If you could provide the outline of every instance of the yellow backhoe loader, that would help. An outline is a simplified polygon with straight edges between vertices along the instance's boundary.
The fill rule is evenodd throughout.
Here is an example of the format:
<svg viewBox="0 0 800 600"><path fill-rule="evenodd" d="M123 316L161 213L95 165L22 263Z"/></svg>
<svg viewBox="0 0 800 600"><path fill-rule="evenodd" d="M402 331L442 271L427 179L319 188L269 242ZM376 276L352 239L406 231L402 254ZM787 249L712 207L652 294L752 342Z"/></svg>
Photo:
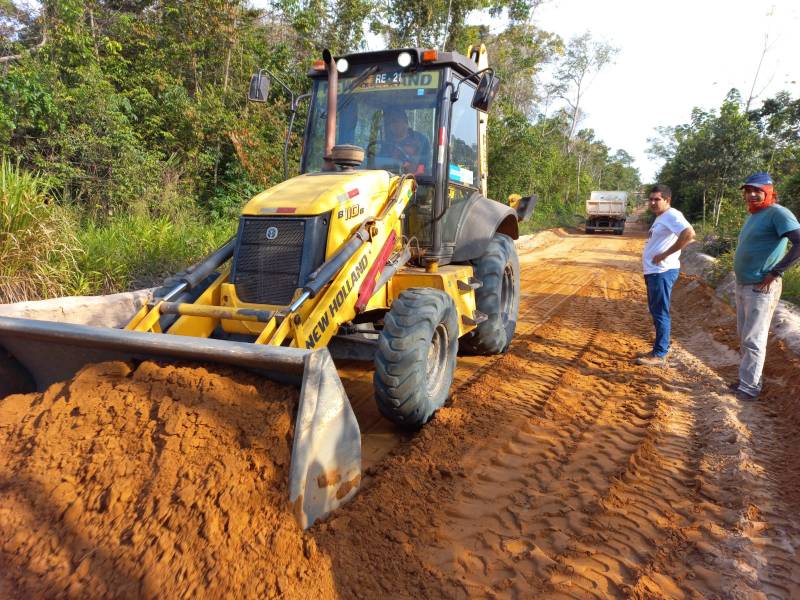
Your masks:
<svg viewBox="0 0 800 600"><path fill-rule="evenodd" d="M73 375L83 364L102 360L155 358L227 363L252 369L282 380L294 374L302 384L293 445L289 492L298 521L305 527L354 495L360 478L360 431L330 354L374 358L374 397L382 414L402 427L421 427L447 399L458 351L485 354L505 352L514 334L519 302L519 265L513 241L518 235L518 222L531 213L536 197L514 198L513 207L486 199L486 115L499 82L487 65L485 47L470 47L468 55L415 48L354 54L333 58L327 50L309 72L312 83L300 174L252 198L243 208L236 236L205 260L168 280L127 324L124 330L17 318L0 318L0 395L40 388ZM251 79L250 100L265 101L274 78L262 71Z"/></svg>

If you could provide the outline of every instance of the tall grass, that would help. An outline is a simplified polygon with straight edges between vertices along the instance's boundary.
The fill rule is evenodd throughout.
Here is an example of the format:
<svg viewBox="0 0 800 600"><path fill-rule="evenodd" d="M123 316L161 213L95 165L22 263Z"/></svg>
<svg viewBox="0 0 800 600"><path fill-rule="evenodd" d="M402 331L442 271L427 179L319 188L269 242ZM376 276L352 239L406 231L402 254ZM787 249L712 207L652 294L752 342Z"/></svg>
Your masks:
<svg viewBox="0 0 800 600"><path fill-rule="evenodd" d="M167 276L182 270L223 244L234 233L235 221L210 221L187 212L170 218L165 216L154 218L139 214L117 216L103 224L86 220L77 235L84 250L78 264L85 288L95 294L108 293L157 285Z"/></svg>
<svg viewBox="0 0 800 600"><path fill-rule="evenodd" d="M193 202L187 205L174 204L172 214L152 217L139 211L117 214L100 222L79 214L78 209L61 206L50 198L46 181L3 158L0 162L0 303L4 303L79 294L103 294L156 285L165 277L183 269L223 244L234 232L236 220L223 221L204 218Z"/></svg>
<svg viewBox="0 0 800 600"><path fill-rule="evenodd" d="M74 220L70 212L50 202L47 183L36 174L24 170L3 156L0 160L0 303L43 298L73 293L79 285L76 266L81 251L74 233Z"/></svg>

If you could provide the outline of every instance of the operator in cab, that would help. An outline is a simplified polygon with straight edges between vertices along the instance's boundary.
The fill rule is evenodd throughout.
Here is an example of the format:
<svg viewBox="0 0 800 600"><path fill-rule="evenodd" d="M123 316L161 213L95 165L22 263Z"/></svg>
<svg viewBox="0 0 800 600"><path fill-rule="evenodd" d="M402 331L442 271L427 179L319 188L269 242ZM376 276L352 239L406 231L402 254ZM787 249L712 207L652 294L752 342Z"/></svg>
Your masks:
<svg viewBox="0 0 800 600"><path fill-rule="evenodd" d="M412 129L409 125L406 113L402 108L387 108L384 112L386 138L384 142L383 154L401 162L403 172L418 175L425 174L427 165L430 160L430 143L425 135Z"/></svg>

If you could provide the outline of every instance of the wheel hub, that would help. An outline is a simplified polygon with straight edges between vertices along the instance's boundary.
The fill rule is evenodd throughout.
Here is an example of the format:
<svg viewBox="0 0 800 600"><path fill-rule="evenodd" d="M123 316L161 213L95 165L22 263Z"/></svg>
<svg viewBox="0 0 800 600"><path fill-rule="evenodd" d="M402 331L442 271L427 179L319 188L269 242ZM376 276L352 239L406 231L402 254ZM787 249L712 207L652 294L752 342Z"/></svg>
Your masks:
<svg viewBox="0 0 800 600"><path fill-rule="evenodd" d="M438 394L443 383L443 376L446 370L447 353L448 343L448 335L447 330L444 324L440 323L435 330L428 350L426 374L428 391L430 396L434 396Z"/></svg>
<svg viewBox="0 0 800 600"><path fill-rule="evenodd" d="M504 270L501 284L500 297L500 314L503 324L507 323L513 308L513 306L514 273L510 264L507 264Z"/></svg>

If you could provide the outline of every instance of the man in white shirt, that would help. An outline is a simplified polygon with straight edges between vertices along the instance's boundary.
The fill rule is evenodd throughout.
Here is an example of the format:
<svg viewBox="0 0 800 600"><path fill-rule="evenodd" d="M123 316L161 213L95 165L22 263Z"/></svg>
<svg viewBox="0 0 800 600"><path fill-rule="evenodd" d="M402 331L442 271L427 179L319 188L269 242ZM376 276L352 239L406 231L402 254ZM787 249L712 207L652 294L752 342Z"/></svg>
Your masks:
<svg viewBox="0 0 800 600"><path fill-rule="evenodd" d="M642 256L644 277L647 289L648 305L656 331L655 339L652 351L636 359L637 364L651 366L665 366L670 343L670 303L672 288L679 275L680 265L680 251L695 239L695 233L692 227L681 212L671 207L671 190L667 185L659 184L651 188L648 199L648 208L657 217L649 229L649 236Z"/></svg>

